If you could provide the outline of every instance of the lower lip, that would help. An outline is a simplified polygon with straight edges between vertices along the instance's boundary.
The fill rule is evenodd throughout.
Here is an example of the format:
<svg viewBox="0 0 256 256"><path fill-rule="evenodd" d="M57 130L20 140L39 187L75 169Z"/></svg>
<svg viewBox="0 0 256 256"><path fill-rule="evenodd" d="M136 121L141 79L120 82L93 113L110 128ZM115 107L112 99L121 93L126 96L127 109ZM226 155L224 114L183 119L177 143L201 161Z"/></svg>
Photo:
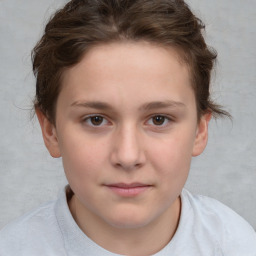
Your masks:
<svg viewBox="0 0 256 256"><path fill-rule="evenodd" d="M108 186L107 186L111 191L120 196L125 197L133 197L137 196L141 194L150 188L152 187L150 186L146 186L130 187L128 188L124 187Z"/></svg>

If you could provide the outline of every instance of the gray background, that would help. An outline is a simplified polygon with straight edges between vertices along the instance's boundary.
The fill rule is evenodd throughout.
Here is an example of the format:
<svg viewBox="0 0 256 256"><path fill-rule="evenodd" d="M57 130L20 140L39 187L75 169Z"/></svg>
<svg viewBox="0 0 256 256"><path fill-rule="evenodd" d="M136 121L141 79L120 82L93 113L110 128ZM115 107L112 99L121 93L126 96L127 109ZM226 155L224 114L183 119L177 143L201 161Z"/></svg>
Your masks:
<svg viewBox="0 0 256 256"><path fill-rule="evenodd" d="M234 118L233 123L228 120L211 121L209 143L205 153L193 160L190 176L186 186L193 192L200 193L216 198L234 209L256 228L256 138L255 134L256 120L256 52L255 48L256 34L256 0L250 0L213 0L189 0L192 9L203 19L207 26L207 42L216 48L219 54L219 61L213 82L214 86L214 98L231 112ZM47 18L57 8L65 2L60 0L0 0L0 142L0 228L9 221L44 202L55 198L60 190L66 182L64 176L60 159L52 159L44 147L38 124L36 119L30 119L35 82L31 71L30 52L41 34Z"/></svg>

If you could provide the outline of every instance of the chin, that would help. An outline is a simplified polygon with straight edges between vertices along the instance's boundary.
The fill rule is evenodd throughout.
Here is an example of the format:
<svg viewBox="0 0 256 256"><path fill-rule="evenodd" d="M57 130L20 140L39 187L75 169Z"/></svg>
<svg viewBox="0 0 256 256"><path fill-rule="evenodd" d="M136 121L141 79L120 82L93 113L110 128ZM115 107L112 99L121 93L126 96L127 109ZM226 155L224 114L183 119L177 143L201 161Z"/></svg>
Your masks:
<svg viewBox="0 0 256 256"><path fill-rule="evenodd" d="M146 216L141 214L141 211L139 216L137 212L137 214L131 214L116 214L107 220L106 220L112 227L122 229L134 229L141 228L146 226L151 222L153 218L150 218L150 216Z"/></svg>

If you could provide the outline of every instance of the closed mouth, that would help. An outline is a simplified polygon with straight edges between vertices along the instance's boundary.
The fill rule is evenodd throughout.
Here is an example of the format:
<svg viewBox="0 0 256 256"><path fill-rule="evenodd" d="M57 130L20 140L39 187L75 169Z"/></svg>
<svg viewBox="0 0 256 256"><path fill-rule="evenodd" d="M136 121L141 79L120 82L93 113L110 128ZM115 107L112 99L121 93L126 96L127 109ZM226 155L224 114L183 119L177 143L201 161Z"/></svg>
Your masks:
<svg viewBox="0 0 256 256"><path fill-rule="evenodd" d="M110 191L119 196L124 197L134 197L139 195L146 191L150 188L154 186L151 185L142 183L115 183L106 185L105 186L110 189Z"/></svg>
<svg viewBox="0 0 256 256"><path fill-rule="evenodd" d="M107 185L105 186L114 187L120 188L127 189L142 187L147 187L151 186L151 185L140 183L116 183Z"/></svg>

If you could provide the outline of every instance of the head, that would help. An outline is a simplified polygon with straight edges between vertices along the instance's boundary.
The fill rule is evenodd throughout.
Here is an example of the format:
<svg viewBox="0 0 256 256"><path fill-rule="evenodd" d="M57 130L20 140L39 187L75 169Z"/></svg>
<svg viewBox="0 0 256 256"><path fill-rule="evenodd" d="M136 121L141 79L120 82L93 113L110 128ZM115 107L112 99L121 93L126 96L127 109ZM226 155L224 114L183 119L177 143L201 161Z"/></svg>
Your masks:
<svg viewBox="0 0 256 256"><path fill-rule="evenodd" d="M191 158L200 154L207 144L208 124L212 114L226 114L210 100L209 89L211 72L216 54L207 47L201 33L203 26L200 20L193 15L187 5L182 0L81 0L70 2L62 9L55 14L46 26L45 33L33 52L33 61L37 82L35 106L42 129L46 146L53 157L62 157L65 173L74 194L71 201L70 208L81 228L85 227L91 238L107 248L112 246L104 240L100 240L102 228L119 230L146 230L150 227L165 227L172 220L167 238L175 231L178 220L180 208L179 196L186 180L189 170ZM152 254L151 250L140 254ZM116 252L126 254L121 250Z"/></svg>
<svg viewBox="0 0 256 256"><path fill-rule="evenodd" d="M132 42L143 41L150 42L165 47L175 48L179 54L182 61L186 64L190 71L191 85L194 91L197 107L198 119L203 114L210 112L215 116L228 114L221 107L211 101L209 90L211 77L211 73L216 57L216 52L207 46L202 35L202 31L204 27L203 23L190 10L186 3L181 0L138 0L134 1L126 0L80 0L72 0L65 7L57 12L49 21L45 29L45 33L32 52L33 66L34 73L37 79L36 87L35 108L40 110L53 123L55 122L56 104L62 85L61 81L65 70L79 63L84 55L95 46L115 42L121 42L128 41Z"/></svg>

